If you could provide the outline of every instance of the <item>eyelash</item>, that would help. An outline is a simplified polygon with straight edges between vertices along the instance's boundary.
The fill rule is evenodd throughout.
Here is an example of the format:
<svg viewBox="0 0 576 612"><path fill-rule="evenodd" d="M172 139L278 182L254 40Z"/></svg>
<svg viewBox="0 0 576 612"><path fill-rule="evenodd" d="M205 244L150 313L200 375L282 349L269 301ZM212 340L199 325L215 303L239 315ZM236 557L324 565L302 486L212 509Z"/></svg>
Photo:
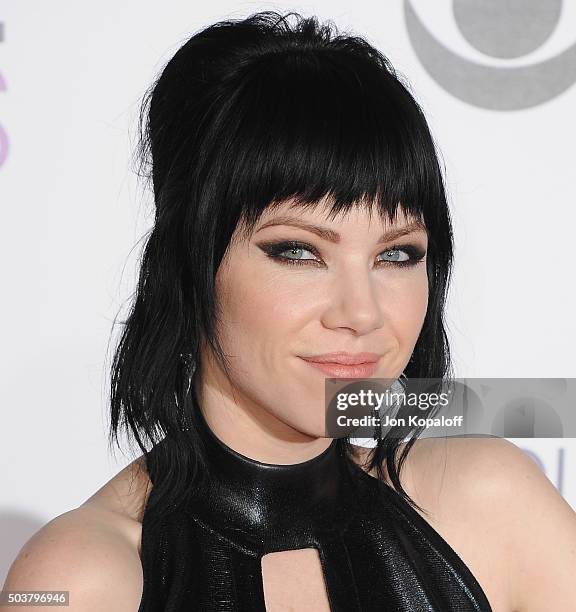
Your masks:
<svg viewBox="0 0 576 612"><path fill-rule="evenodd" d="M283 252L295 249L300 249L309 251L317 257L320 257L315 248L305 243L297 241L282 241L284 242L268 243L259 246L266 252L266 254L283 265L311 265L315 266L321 263L316 260L309 259L301 260L281 256ZM419 247L411 244L395 244L379 254L388 253L392 251L403 251L408 254L409 259L402 261L378 261L378 267L391 265L397 267L411 267L423 262L426 252Z"/></svg>

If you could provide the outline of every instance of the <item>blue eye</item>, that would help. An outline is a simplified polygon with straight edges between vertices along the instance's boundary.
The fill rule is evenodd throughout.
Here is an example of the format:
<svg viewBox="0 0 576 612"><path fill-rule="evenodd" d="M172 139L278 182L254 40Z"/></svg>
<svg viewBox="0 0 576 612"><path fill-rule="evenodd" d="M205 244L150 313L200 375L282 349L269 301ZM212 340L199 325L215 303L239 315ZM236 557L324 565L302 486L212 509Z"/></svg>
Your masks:
<svg viewBox="0 0 576 612"><path fill-rule="evenodd" d="M296 246L289 249L280 252L279 255L282 255L282 258L288 259L294 261L296 260L301 261L316 261L309 258L305 258L296 255L299 251L301 255L301 253L306 251L311 253L310 249L302 247ZM287 257L281 254L288 253L291 255Z"/></svg>
<svg viewBox="0 0 576 612"><path fill-rule="evenodd" d="M391 259L381 261L379 262L385 265L392 265L398 267L407 267L416 265L424 261L426 251L419 246L412 244L407 244L403 245L395 245L380 254L385 254L391 257Z"/></svg>
<svg viewBox="0 0 576 612"><path fill-rule="evenodd" d="M284 265L305 265L322 266L323 264L316 249L310 245L296 241L283 241L260 244L259 245L270 258ZM379 254L388 256L391 259L383 260L377 260L377 267L391 266L400 267L413 266L422 262L427 252L420 247L413 244L406 244L404 245L394 245ZM306 252L310 253L315 257L311 258L302 256Z"/></svg>
<svg viewBox="0 0 576 612"><path fill-rule="evenodd" d="M410 260L410 255L407 255L405 250L398 248L390 249L381 253L384 254L391 255L392 259L387 261L394 262L402 262ZM405 255L405 259L398 259L403 256L401 254Z"/></svg>

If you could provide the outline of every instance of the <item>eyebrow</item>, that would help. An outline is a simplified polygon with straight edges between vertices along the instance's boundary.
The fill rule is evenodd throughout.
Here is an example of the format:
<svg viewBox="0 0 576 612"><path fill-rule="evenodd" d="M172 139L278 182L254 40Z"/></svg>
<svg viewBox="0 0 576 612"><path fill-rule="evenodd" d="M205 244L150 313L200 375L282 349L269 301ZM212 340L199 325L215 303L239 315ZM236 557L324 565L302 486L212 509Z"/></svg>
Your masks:
<svg viewBox="0 0 576 612"><path fill-rule="evenodd" d="M286 225L295 227L309 231L317 235L321 238L334 243L340 243L340 236L336 231L326 228L308 223L294 217L286 216L280 216L272 219L261 226L256 233L267 227L282 225ZM423 221L415 220L402 227L386 231L378 240L378 244L394 240L402 236L418 231L428 231Z"/></svg>

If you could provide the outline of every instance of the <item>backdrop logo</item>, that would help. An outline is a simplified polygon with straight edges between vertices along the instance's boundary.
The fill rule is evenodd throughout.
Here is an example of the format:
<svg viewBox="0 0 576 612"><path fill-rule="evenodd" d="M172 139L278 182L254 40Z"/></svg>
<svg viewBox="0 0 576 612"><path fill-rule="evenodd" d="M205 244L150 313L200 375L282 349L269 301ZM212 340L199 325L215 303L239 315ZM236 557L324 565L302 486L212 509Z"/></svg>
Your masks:
<svg viewBox="0 0 576 612"><path fill-rule="evenodd" d="M412 45L422 65L433 79L445 90L462 101L479 107L496 110L516 110L533 107L553 99L571 86L576 80L576 42L564 51L539 63L517 66L498 66L481 64L462 57L449 49L429 31L414 9L410 0L404 0L404 11L407 30ZM551 36L559 22L562 8L562 0L453 0L452 9L454 20L463 37L477 51L491 58L504 59L522 58L536 50Z"/></svg>

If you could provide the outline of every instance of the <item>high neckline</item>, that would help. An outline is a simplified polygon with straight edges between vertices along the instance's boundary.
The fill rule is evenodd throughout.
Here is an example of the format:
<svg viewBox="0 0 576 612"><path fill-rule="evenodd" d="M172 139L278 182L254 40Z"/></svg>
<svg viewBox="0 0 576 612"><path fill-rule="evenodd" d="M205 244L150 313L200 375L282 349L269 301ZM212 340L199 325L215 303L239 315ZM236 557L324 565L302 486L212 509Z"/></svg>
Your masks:
<svg viewBox="0 0 576 612"><path fill-rule="evenodd" d="M333 530L341 522L342 498L345 486L349 481L345 458L339 451L336 438L321 453L303 462L288 464L263 463L239 453L222 441L211 429L197 403L193 412L196 429L202 442L202 451L205 461L206 478L196 492L193 505L197 516L222 534L231 533L244 539L244 544L250 546L259 545L263 550L286 549L286 537L298 542L314 533Z"/></svg>
<svg viewBox="0 0 576 612"><path fill-rule="evenodd" d="M262 462L247 456L233 449L216 435L207 422L203 413L199 406L197 405L194 412L199 432L204 443L210 450L212 455L221 457L225 462L221 467L238 467L238 464L251 466L250 472L256 473L265 472L273 472L277 474L298 472L302 471L307 472L318 463L323 463L324 456L331 454L336 450L337 439L333 439L328 447L315 456L302 462L298 462L287 464L282 464Z"/></svg>

